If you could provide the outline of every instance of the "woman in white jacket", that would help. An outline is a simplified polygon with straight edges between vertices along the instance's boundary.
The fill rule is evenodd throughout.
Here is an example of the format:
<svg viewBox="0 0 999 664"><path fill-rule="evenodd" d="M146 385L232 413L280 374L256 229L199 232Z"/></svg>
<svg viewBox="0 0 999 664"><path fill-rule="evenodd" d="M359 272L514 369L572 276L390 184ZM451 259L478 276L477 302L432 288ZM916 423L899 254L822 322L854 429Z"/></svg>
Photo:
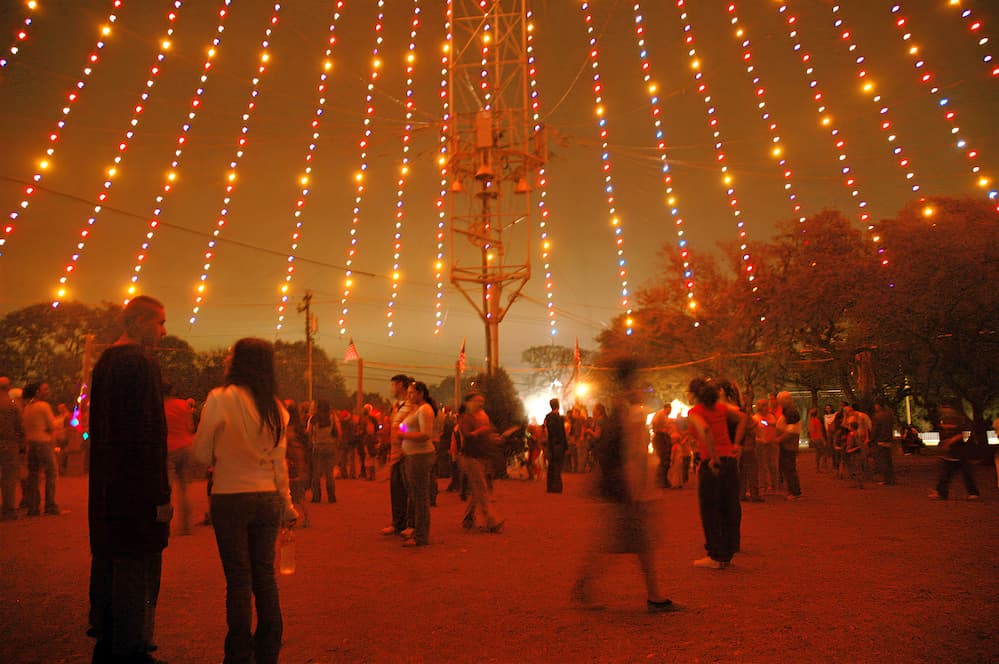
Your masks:
<svg viewBox="0 0 999 664"><path fill-rule="evenodd" d="M196 459L214 466L214 479L210 507L218 548L226 579L226 611L228 631L225 641L225 664L252 662L263 664L277 662L283 628L274 569L276 540L282 523L293 523L298 517L291 500L286 460L286 429L289 416L276 395L273 346L264 340L248 338L239 340L233 347L223 387L212 390L207 398L193 445ZM254 599L257 613L257 630L252 632Z"/></svg>

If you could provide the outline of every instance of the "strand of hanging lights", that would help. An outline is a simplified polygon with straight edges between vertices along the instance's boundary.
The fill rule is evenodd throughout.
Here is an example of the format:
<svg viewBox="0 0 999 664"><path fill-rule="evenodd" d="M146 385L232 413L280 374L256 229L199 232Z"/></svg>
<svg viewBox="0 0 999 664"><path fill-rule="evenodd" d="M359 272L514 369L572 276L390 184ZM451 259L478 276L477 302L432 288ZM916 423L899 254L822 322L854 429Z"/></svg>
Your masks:
<svg viewBox="0 0 999 664"><path fill-rule="evenodd" d="M29 35L28 31L33 22L33 14L38 8L39 3L35 0L30 0L25 3L28 13L23 20L20 27L15 34L13 42L4 55L0 55L0 69L7 68L10 58L15 56L19 53L21 45L26 41Z"/></svg>
<svg viewBox="0 0 999 664"><path fill-rule="evenodd" d="M894 23L906 47L906 52L913 60L919 82L928 88L931 95L942 110L944 118L950 126L950 132L955 142L955 147L966 156L977 187L985 192L988 198L997 204L995 209L999 212L999 193L994 186L994 180L983 172L979 160L980 154L978 150L971 147L968 140L961 134L961 130L957 123L957 112L950 98L945 95L935 81L936 77L930 70L926 61L921 52L921 47L913 41L913 36L908 26L909 22L901 3L894 3L890 10L894 17Z"/></svg>
<svg viewBox="0 0 999 664"><path fill-rule="evenodd" d="M435 294L434 299L434 335L440 335L444 322L444 267L447 212L446 204L449 187L448 146L451 118L448 91L448 76L450 65L452 32L453 0L445 0L445 23L444 27L445 39L442 47L439 94L442 106L442 122L439 137L438 160L440 183L439 195L435 201L437 220L434 271Z"/></svg>
<svg viewBox="0 0 999 664"><path fill-rule="evenodd" d="M300 190L294 207L290 249L287 256L285 276L279 288L280 300L277 309L277 323L276 328L279 332L283 327L295 271L296 256L304 223L302 217L310 191L312 164L321 135L321 121L324 114L328 91L327 86L328 78L334 67L333 52L337 42L336 29L345 5L345 0L339 0L335 3L328 29L328 38L327 47L324 53L317 89L318 100L310 124L311 133L305 155L305 166L299 180Z"/></svg>
<svg viewBox="0 0 999 664"><path fill-rule="evenodd" d="M722 181L725 186L729 206L736 221L736 228L740 244L742 268L753 292L756 291L754 266L747 242L747 234L735 188L734 179L727 166L725 150L716 112L704 73L704 67L694 45L695 37L692 24L687 13L685 0L676 0L675 4L680 13L680 19L683 26L684 42L688 49L687 54L695 83L706 108L706 116L714 141L716 160L720 166Z"/></svg>
<svg viewBox="0 0 999 664"><path fill-rule="evenodd" d="M599 69L599 53L594 25L593 15L590 9L590 3L585 0L581 3L587 33L592 73L594 104L594 111L597 121L601 146L601 160L604 183L605 200L611 226L614 232L618 271L621 289L620 305L625 311L625 334L632 335L634 322L630 300L627 265L624 253L624 242L622 222L617 212L607 125L606 110L603 99L603 89Z"/></svg>
<svg viewBox="0 0 999 664"><path fill-rule="evenodd" d="M840 167L840 171L844 178L844 184L857 205L860 220L872 234L872 240L876 243L880 243L880 237L875 233L868 210L868 203L861 194L860 187L849 163L845 139L840 136L840 132L826 104L825 95L819 85L812 59L812 54L805 50L799 38L797 29L798 17L790 12L786 2L777 0L777 11L784 20L788 28L788 37L792 45L793 52L798 55L803 68L808 87L812 92L811 97L815 106L820 125L828 130L834 142L834 148ZM883 248L879 245L877 250L882 264L888 263Z"/></svg>
<svg viewBox="0 0 999 664"><path fill-rule="evenodd" d="M793 185L793 172L788 162L786 151L781 139L778 124L767 105L767 91L757 70L757 66L753 60L752 44L746 29L740 22L736 3L732 2L726 7L730 17L730 23L735 29L733 34L743 50L741 58L745 72L753 85L761 118L771 136L771 145L770 154L780 167L783 180L783 187L799 223L803 223L806 219L802 212L802 206Z"/></svg>
<svg viewBox="0 0 999 664"><path fill-rule="evenodd" d="M889 107L883 96L876 90L877 86L870 78L865 56L860 53L851 29L847 25L842 16L840 5L834 5L830 8L834 18L833 27L837 30L840 41L846 45L857 66L857 78L861 85L862 92L872 100L878 107L878 113L881 118L879 128L885 134L893 155L897 160L896 164L902 172L913 193L921 191L917 176L911 166L910 159L904 155L902 146L898 144L898 140L893 123L889 116Z"/></svg>
<svg viewBox="0 0 999 664"><path fill-rule="evenodd" d="M338 323L340 335L346 334L346 319L349 312L349 301L353 286L353 265L358 249L358 234L361 218L361 207L366 189L365 180L368 167L368 151L373 133L372 125L375 109L373 93L382 68L381 47L383 42L384 0L377 0L377 14L373 30L376 44L372 52L371 69L365 95L365 109L362 136L358 144L360 150L358 171L354 174L355 188L354 205L349 230L349 244L345 266L345 275L340 303L341 308Z"/></svg>
<svg viewBox="0 0 999 664"><path fill-rule="evenodd" d="M61 110L61 115L54 128L47 134L48 146L43 157L39 159L37 169L32 178L33 184L26 185L23 190L23 197L14 209L8 213L6 222L0 235L0 258L5 254L8 239L15 229L15 223L28 208L32 197L37 190L36 185L42 181L44 175L53 165L56 147L74 106L79 100L87 80L100 60L100 53L106 45L106 39L112 34L112 27L117 19L117 12L122 8L123 0L113 0L111 12L106 17L99 30L99 38L94 47L88 55L81 75L66 95L66 103Z"/></svg>
<svg viewBox="0 0 999 664"><path fill-rule="evenodd" d="M694 272L691 264L685 231L684 220L680 212L678 198L674 187L662 119L662 107L659 95L659 86L652 80L651 63L645 36L645 24L640 3L635 1L632 7L634 18L634 32L639 52L641 74L649 102L655 140L660 159L666 206L675 226L682 267L688 309L693 313L696 309Z"/></svg>
<svg viewBox="0 0 999 664"><path fill-rule="evenodd" d="M488 0L480 0L479 7L484 12L480 53L480 79L479 88L482 95L482 106L485 111L490 111L492 107L492 93L489 76L489 65L490 45L492 41L492 25L489 18ZM482 236L484 243L482 249L486 261L492 261L494 254L492 245L490 241L491 229L491 224L489 215L483 215L484 220ZM493 319L493 308L490 304L494 297L495 286L491 279L487 278L484 283L484 302L483 310L487 319ZM489 188L492 184L492 180L486 180L483 185ZM501 85L502 81L497 81L497 85ZM499 9L495 2L494 8Z"/></svg>
<svg viewBox="0 0 999 664"><path fill-rule="evenodd" d="M105 169L106 177L96 198L97 202L92 209L91 214L78 234L79 238L74 251L65 265L56 287L56 294L51 304L57 308L68 294L68 284L86 247L89 236L108 200L114 180L120 172L125 155L139 125L141 116L151 95L167 54L171 47L177 17L182 5L181 0L174 0L167 16L168 26L164 37L159 40L159 49L138 99L133 105L132 113L123 136L117 144L117 153L109 166Z"/></svg>
<svg viewBox="0 0 999 664"><path fill-rule="evenodd" d="M549 332L552 337L556 336L558 331L556 309L554 305L554 283L551 265L552 242L550 236L550 211L546 203L548 182L545 165L541 164L537 175L538 195L538 228L540 239L540 251L544 277L546 315L548 320ZM533 11L527 10L527 29L526 48L530 115L535 136L540 136L544 133L540 112L541 108L537 77L537 65L533 42L535 26L533 20Z"/></svg>
<svg viewBox="0 0 999 664"><path fill-rule="evenodd" d="M221 48L224 23L229 14L229 10L232 0L224 0L217 13L218 19L211 44L206 50L206 57L201 66L201 73L197 87L189 105L189 109L176 140L173 158L165 174L160 193L155 197L153 210L142 242L136 254L126 291L125 304L138 292L138 287L144 263L148 256L157 230L160 224L164 203L173 190L180 172L181 160L188 136L202 104L206 85L215 60Z"/></svg>
<svg viewBox="0 0 999 664"><path fill-rule="evenodd" d="M206 296L206 286L213 263L215 248L226 224L234 190L238 177L238 167L243 156L248 142L249 124L252 118L260 88L270 57L269 49L270 41L274 28L278 23L281 4L275 3L263 38L260 45L261 50L255 75L251 81L250 97L241 118L242 123L237 141L237 147L227 171L223 202L203 256L204 261L198 283L195 288L195 296L189 321L192 326L196 323Z"/></svg>
<svg viewBox="0 0 999 664"><path fill-rule="evenodd" d="M990 77L999 77L999 64L996 63L991 53L991 49L988 45L990 41L989 37L984 33L984 26L983 22L980 18L976 18L971 9L961 7L961 0L949 0L948 6L961 9L960 16L964 19L969 31L976 39L976 43L985 52L982 57L982 61L989 70Z"/></svg>
<svg viewBox="0 0 999 664"><path fill-rule="evenodd" d="M410 40L406 56L405 122L402 137L402 155L396 194L396 210L394 216L393 249L393 266L391 274L391 292L386 313L386 325L389 338L394 336L394 307L397 301L401 277L402 233L405 214L405 196L407 179L410 172L410 153L415 103L414 98L415 44L419 26L421 9L418 0L412 0L414 4L409 36Z"/></svg>

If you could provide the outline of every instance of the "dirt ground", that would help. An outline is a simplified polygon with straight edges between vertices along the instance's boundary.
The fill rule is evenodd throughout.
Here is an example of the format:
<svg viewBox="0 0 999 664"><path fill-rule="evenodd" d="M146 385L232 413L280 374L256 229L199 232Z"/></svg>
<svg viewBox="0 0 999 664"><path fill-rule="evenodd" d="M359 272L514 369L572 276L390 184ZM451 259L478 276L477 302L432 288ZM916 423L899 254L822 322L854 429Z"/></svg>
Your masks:
<svg viewBox="0 0 999 664"><path fill-rule="evenodd" d="M543 481L505 480L496 483L496 502L509 520L502 535L464 531L460 525L463 505L455 494L443 493L432 515L431 547L403 550L398 539L377 533L388 521L388 481L337 481L338 504L310 505L313 528L297 532L297 573L279 578L285 628L282 662L634 662L638 661L999 662L999 494L993 469L975 466L982 501L968 502L957 478L948 502L928 501L937 461L931 456L898 458L899 486L855 489L825 473L816 475L811 454L799 458L805 499L793 503L772 495L762 504L744 503L743 552L723 572L693 568L690 561L704 554L694 487L664 492L658 506L660 569L671 598L683 608L675 614L648 615L639 567L633 556L609 556L598 590L606 611L581 611L569 602L569 592L594 528L595 505L584 496L585 476L566 474L564 495L546 495ZM88 556L85 478L60 477L59 504L68 514L0 523L0 661L15 664L88 663L92 642L86 636ZM221 662L224 633L224 581L211 528L197 526L192 536L172 538L165 555L157 628L158 656L174 664ZM192 486L196 515L207 507L203 481Z"/></svg>

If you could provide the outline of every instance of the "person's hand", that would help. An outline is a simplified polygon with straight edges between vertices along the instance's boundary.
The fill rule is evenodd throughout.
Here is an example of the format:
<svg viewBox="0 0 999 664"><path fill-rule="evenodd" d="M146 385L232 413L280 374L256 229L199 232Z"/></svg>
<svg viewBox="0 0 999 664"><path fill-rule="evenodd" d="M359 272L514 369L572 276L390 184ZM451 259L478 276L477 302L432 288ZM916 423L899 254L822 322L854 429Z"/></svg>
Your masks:
<svg viewBox="0 0 999 664"><path fill-rule="evenodd" d="M720 462L718 457L712 457L708 462L709 469L716 474L719 472L720 466Z"/></svg>
<svg viewBox="0 0 999 664"><path fill-rule="evenodd" d="M293 505L287 505L282 518L282 522L285 527L293 527L296 525L299 515L297 511Z"/></svg>
<svg viewBox="0 0 999 664"><path fill-rule="evenodd" d="M171 521L173 514L173 507L171 503L165 503L156 507L156 521L160 523L168 523Z"/></svg>

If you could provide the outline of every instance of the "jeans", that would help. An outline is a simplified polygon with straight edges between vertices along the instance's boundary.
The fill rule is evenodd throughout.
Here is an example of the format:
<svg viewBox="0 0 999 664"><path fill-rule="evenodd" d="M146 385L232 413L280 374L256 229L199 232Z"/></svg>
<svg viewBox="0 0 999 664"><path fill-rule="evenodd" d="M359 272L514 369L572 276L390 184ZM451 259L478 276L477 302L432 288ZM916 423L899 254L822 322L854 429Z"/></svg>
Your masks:
<svg viewBox="0 0 999 664"><path fill-rule="evenodd" d="M698 478L698 496L702 525L706 539L705 548L709 557L715 561L727 563L740 548L741 508L739 496L738 464L736 458L721 458L717 470L712 469L707 461L701 463Z"/></svg>
<svg viewBox="0 0 999 664"><path fill-rule="evenodd" d="M408 495L408 506L414 530L413 538L418 544L425 545L429 543L430 521L430 490L429 485L433 466L437 455L433 452L406 455L404 470Z"/></svg>
<svg viewBox="0 0 999 664"><path fill-rule="evenodd" d="M937 487L937 492L940 497L945 499L948 497L950 481L955 473L960 472L964 481L966 491L968 495L980 495L975 483L970 463L967 459L956 459L940 458L939 473Z"/></svg>
<svg viewBox="0 0 999 664"><path fill-rule="evenodd" d="M392 525L398 533L408 527L407 517L408 497L405 479L405 469L406 459L402 458L390 467L390 494Z"/></svg>
<svg viewBox="0 0 999 664"><path fill-rule="evenodd" d="M336 450L330 445L317 445L314 449L314 463L312 479L312 502L318 503L322 501L322 485L325 480L327 498L329 502L336 502L335 483L333 472L336 458Z"/></svg>
<svg viewBox="0 0 999 664"><path fill-rule="evenodd" d="M192 446L186 446L168 452L168 469L173 489L171 494L174 499L177 515L179 519L179 529L182 534L189 534L191 529L191 512L190 501L187 494L187 490L192 462Z"/></svg>
<svg viewBox="0 0 999 664"><path fill-rule="evenodd" d="M757 454L755 449L750 450L744 449L739 459L739 465L740 497L745 497L747 492L754 501L759 499L759 472Z"/></svg>
<svg viewBox="0 0 999 664"><path fill-rule="evenodd" d="M28 473L25 499L29 512L36 514L40 511L41 498L39 490L40 479L39 475L43 471L45 478L45 512L57 511L58 507L55 501L57 469L54 449L50 443L28 442Z"/></svg>
<svg viewBox="0 0 999 664"><path fill-rule="evenodd" d="M15 515L16 507L16 493L18 482L20 461L17 446L12 444L1 444L0 449L0 495L2 495L2 516L11 518Z"/></svg>
<svg viewBox="0 0 999 664"><path fill-rule="evenodd" d="M552 493L561 493L563 489L562 474L562 470L565 458L565 448L561 446L551 446L548 451L549 455L547 473L547 492Z"/></svg>
<svg viewBox="0 0 999 664"><path fill-rule="evenodd" d="M657 485L661 488L670 488L671 485L668 479L671 462L671 439L667 434L661 433L655 433L653 446L658 458L659 462L657 470Z"/></svg>
<svg viewBox="0 0 999 664"><path fill-rule="evenodd" d="M765 480L764 487L770 490L774 490L779 484L778 471L778 446L775 441L774 443L762 443L757 445L758 465L761 483Z"/></svg>
<svg viewBox="0 0 999 664"><path fill-rule="evenodd" d="M277 491L211 495L210 504L212 520L221 561L226 579L226 614L228 629L224 649L224 664L276 664L281 644L283 626L274 567L276 542L281 523L282 501ZM256 607L257 621L256 633L252 632L254 602Z"/></svg>
<svg viewBox="0 0 999 664"><path fill-rule="evenodd" d="M474 525L476 512L480 513L486 527L491 529L500 524L496 517L490 510L485 460L471 457L461 457L462 471L466 474L471 498L466 509L465 522Z"/></svg>
<svg viewBox="0 0 999 664"><path fill-rule="evenodd" d="M882 476L882 480L888 485L892 485L896 483L894 471L892 452L891 446L883 446L877 443L876 450L879 470Z"/></svg>
<svg viewBox="0 0 999 664"><path fill-rule="evenodd" d="M116 661L130 657L138 658L146 654L148 645L152 643L155 623L155 614L159 591L162 566L162 554L156 553L137 557L127 556L108 557L95 555L92 559L89 593L90 597L90 623L97 640L93 657L93 664Z"/></svg>
<svg viewBox="0 0 999 664"><path fill-rule="evenodd" d="M801 492L800 483L797 471L796 462L797 452L793 450L788 450L781 446L779 453L779 459L780 473L786 484L789 494L793 496L800 496Z"/></svg>

